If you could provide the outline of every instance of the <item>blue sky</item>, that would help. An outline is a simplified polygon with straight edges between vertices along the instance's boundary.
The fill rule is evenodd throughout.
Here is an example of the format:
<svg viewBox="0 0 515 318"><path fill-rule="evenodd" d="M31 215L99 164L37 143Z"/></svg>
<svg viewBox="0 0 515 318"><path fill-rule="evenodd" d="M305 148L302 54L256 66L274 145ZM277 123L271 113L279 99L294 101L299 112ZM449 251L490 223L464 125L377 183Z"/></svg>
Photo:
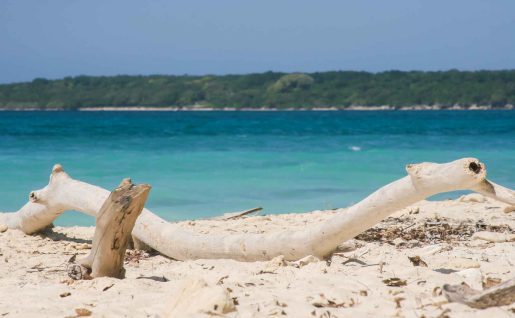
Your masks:
<svg viewBox="0 0 515 318"><path fill-rule="evenodd" d="M72 75L161 74L216 74L282 71L364 70L368 71L399 70L441 70L455 68L463 70L515 68L515 0L486 1L482 0L426 1L411 0L297 1L284 0L236 1L215 0L165 1L156 0L148 1L115 0L97 1L61 0L41 1L0 0L0 83L27 81L37 77L56 78Z"/></svg>

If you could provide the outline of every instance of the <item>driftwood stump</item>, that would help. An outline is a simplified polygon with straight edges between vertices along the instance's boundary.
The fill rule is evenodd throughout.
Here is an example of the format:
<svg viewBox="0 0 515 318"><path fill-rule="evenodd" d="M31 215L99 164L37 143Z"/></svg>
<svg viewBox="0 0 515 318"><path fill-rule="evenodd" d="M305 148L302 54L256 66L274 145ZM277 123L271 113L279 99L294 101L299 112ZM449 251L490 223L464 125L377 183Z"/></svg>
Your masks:
<svg viewBox="0 0 515 318"><path fill-rule="evenodd" d="M130 179L124 179L118 188L112 192L102 206L96 220L96 225L91 253L84 259L79 261L81 268L80 278L88 275L92 277L99 277L106 276L118 278L123 278L125 273L123 266L125 253L128 244L131 238L131 234L137 219L141 212L147 199L151 187L145 184L139 185L134 185ZM77 272L76 266L74 270L70 270Z"/></svg>

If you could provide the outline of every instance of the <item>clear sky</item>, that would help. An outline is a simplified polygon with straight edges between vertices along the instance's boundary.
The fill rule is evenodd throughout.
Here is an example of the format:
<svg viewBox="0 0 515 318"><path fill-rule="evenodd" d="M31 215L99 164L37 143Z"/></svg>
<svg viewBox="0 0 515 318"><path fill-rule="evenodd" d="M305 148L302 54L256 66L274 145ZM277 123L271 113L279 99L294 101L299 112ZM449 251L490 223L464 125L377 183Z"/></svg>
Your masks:
<svg viewBox="0 0 515 318"><path fill-rule="evenodd" d="M463 70L515 68L515 0L481 0L359 0L345 1L261 0L257 1L195 0L182 1L82 0L0 0L0 83L32 80L37 77L56 78L73 75L158 74L216 74L283 71L363 70L369 71L397 70L439 70L455 68Z"/></svg>

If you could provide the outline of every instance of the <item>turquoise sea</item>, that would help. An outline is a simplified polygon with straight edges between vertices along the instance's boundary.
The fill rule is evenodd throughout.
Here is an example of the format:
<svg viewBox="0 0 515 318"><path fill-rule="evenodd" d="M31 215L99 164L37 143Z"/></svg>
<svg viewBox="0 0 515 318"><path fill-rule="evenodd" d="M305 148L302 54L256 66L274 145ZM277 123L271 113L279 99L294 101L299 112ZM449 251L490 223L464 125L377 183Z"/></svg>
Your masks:
<svg viewBox="0 0 515 318"><path fill-rule="evenodd" d="M515 111L360 111L245 112L0 112L0 211L15 211L26 202L30 191L45 186L53 163L61 163L69 174L78 179L112 189L118 185L122 178L130 176L136 183L150 183L153 187L146 206L168 220L195 219L262 206L265 213L300 212L349 206L383 185L405 175L404 164L423 161L443 162L467 156L477 157L487 164L489 177L501 184L515 188ZM93 225L94 219L75 213L67 213L55 222L60 225ZM439 195L438 199L456 197L458 193Z"/></svg>

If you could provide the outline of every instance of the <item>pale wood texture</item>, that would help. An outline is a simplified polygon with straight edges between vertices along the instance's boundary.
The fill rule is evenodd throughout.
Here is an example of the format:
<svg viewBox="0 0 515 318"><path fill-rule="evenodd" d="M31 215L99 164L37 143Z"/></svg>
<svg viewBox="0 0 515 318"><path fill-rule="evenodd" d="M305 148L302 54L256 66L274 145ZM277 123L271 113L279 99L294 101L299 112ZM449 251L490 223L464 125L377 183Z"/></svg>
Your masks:
<svg viewBox="0 0 515 318"><path fill-rule="evenodd" d="M79 262L83 266L91 270L90 276L95 277L100 277L105 276L119 278L124 278L124 273L123 264L126 249L131 236L131 233L138 217L141 213L148 196L150 189L150 185L134 185L130 179L124 179L118 188L113 191L103 204L97 216L95 232L93 240L92 249L88 257Z"/></svg>
<svg viewBox="0 0 515 318"><path fill-rule="evenodd" d="M145 208L137 221L133 231L134 237L166 256L179 260L209 258L228 258L245 261L268 260L283 254L286 260L297 260L309 255L321 258L328 256L343 242L370 228L396 211L437 193L459 190L479 191L508 204L515 205L515 196L513 191L486 180L486 167L475 158L464 158L451 162L442 164L430 163L411 164L406 167L408 175L381 188L358 203L323 223L308 224L303 231L284 230L279 232L258 234L206 235L185 230L176 224L169 223ZM49 184L41 190L32 192L29 203L15 213L0 213L0 222L11 228L19 229L27 233L33 233L47 226L65 210L74 210L96 216L102 204L110 193L106 190L71 178L63 171L62 166L56 165L53 170ZM485 183L492 186L485 189Z"/></svg>

